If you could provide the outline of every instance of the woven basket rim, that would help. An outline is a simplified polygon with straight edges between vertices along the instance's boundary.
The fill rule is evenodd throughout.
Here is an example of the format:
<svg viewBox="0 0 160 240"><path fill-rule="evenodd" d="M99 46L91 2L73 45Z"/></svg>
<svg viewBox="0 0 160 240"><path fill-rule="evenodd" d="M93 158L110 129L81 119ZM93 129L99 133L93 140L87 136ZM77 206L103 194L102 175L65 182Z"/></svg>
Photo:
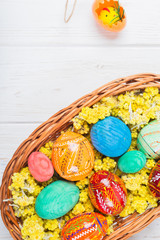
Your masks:
<svg viewBox="0 0 160 240"><path fill-rule="evenodd" d="M55 139L58 135L60 131L67 129L71 124L71 119L79 113L82 108L86 106L90 106L99 101L102 97L108 96L117 95L124 92L139 89L143 89L147 87L156 87L160 88L160 75L148 73L139 74L117 79L107 83L101 87L86 95L80 98L71 104L67 107L59 111L35 129L27 139L23 141L21 145L17 149L14 154L12 158L9 162L6 167L3 175L2 182L0 190L0 203L1 213L2 219L6 227L9 231L13 239L22 240L21 235L19 223L19 219L15 217L13 209L8 202L3 202L4 199L10 198L11 194L7 187L11 184L11 177L14 172L18 172L21 168L25 166L27 162L27 159L31 152L39 149L45 143L51 139ZM107 239L112 240L123 240L127 239L136 233L143 229L155 219L160 216L160 204L157 208L151 209L140 215L135 213L126 218L117 218L115 226L115 232L109 236L107 236Z"/></svg>

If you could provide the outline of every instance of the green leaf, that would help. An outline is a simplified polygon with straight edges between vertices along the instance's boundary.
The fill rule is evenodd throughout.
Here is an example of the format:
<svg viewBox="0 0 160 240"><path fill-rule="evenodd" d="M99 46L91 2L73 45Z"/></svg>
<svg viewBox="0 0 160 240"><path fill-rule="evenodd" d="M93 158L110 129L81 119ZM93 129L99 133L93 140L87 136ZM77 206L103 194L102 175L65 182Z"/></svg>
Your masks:
<svg viewBox="0 0 160 240"><path fill-rule="evenodd" d="M120 18L116 21L121 20L122 22L124 15L124 8L123 11L122 16L120 12L120 7L119 0L118 1L118 5L118 7L115 2L114 4L115 10L118 15L117 17L111 20L113 21L109 22L111 23L117 18Z"/></svg>
<svg viewBox="0 0 160 240"><path fill-rule="evenodd" d="M117 16L111 20L109 24L113 22L116 18L118 18L117 22L120 18L118 17L120 16Z"/></svg>

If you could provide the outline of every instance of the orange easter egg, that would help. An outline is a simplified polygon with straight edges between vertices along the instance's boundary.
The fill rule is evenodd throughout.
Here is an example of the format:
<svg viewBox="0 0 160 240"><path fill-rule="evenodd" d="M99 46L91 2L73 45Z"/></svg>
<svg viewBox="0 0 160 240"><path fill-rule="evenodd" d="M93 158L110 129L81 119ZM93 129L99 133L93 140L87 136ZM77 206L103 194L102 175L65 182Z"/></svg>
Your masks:
<svg viewBox="0 0 160 240"><path fill-rule="evenodd" d="M68 221L62 230L61 237L62 240L77 240L75 239L84 240L102 240L106 234L108 228L108 224L106 219L107 218L102 215L98 213L93 212L91 213L84 213L76 216Z"/></svg>
<svg viewBox="0 0 160 240"><path fill-rule="evenodd" d="M116 0L95 0L95 1L92 8L93 14L97 22L104 28L109 31L115 32L119 32L120 31L125 27L126 23L126 15L122 6L120 6L118 1Z"/></svg>
<svg viewBox="0 0 160 240"><path fill-rule="evenodd" d="M57 138L53 145L52 158L52 162L56 172L63 178L72 181L77 181L82 179L86 177L90 173L93 168L94 162L94 154L93 149L89 141L83 136L79 134L72 132L66 132L61 135L61 136Z"/></svg>

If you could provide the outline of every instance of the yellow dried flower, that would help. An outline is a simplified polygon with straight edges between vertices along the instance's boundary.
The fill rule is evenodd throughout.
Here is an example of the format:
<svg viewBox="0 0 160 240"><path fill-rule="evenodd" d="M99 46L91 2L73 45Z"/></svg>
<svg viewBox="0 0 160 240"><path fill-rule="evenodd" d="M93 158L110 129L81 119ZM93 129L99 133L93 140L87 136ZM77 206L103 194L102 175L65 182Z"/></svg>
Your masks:
<svg viewBox="0 0 160 240"><path fill-rule="evenodd" d="M88 123L84 120L79 117L76 117L72 119L73 125L76 131L81 134L87 134L88 133L90 129Z"/></svg>
<svg viewBox="0 0 160 240"><path fill-rule="evenodd" d="M131 194L129 194L127 198L127 202L125 207L121 213L118 215L121 217L125 217L133 213L134 213L135 209L132 205L133 197L135 197Z"/></svg>
<svg viewBox="0 0 160 240"><path fill-rule="evenodd" d="M122 176L122 180L123 180L127 189L132 191L135 190L139 189L142 181L142 178L140 174L130 174Z"/></svg>
<svg viewBox="0 0 160 240"><path fill-rule="evenodd" d="M115 217L111 215L109 215L106 217L108 225L111 226L113 223L115 219Z"/></svg>
<svg viewBox="0 0 160 240"><path fill-rule="evenodd" d="M52 177L52 178L45 182L43 182L41 183L43 187L45 187L49 185L49 184L58 180L59 179L55 176Z"/></svg>
<svg viewBox="0 0 160 240"><path fill-rule="evenodd" d="M146 167L149 169L152 169L155 165L156 164L155 160L151 159L148 159L146 163Z"/></svg>
<svg viewBox="0 0 160 240"><path fill-rule="evenodd" d="M117 162L115 160L108 157L104 158L103 159L102 170L108 171L112 171L116 168Z"/></svg>
<svg viewBox="0 0 160 240"><path fill-rule="evenodd" d="M113 226L109 226L109 228L107 230L107 235L109 235L114 232Z"/></svg>
<svg viewBox="0 0 160 240"><path fill-rule="evenodd" d="M44 147L41 147L39 151L46 155L49 159L51 159L52 151L49 147L49 149Z"/></svg>
<svg viewBox="0 0 160 240"><path fill-rule="evenodd" d="M158 95L159 91L160 90L156 87L147 87L145 90L146 93L149 93L150 96L153 96Z"/></svg>
<svg viewBox="0 0 160 240"><path fill-rule="evenodd" d="M94 170L97 171L102 170L102 160L100 159L96 159L94 163Z"/></svg>
<svg viewBox="0 0 160 240"><path fill-rule="evenodd" d="M79 189L84 189L86 186L87 185L89 184L89 179L87 178L84 179L77 182L76 181L76 185L77 185Z"/></svg>
<svg viewBox="0 0 160 240"><path fill-rule="evenodd" d="M14 175L12 177L12 186L11 184L12 189L18 190L24 187L25 183L25 179L26 180L24 176L19 173L14 173Z"/></svg>
<svg viewBox="0 0 160 240"><path fill-rule="evenodd" d="M35 200L36 199L32 196L28 196L24 194L23 193L22 197L20 197L16 199L14 199L14 202L15 204L20 206L21 207L26 207L26 206L34 204Z"/></svg>
<svg viewBox="0 0 160 240"><path fill-rule="evenodd" d="M88 189L84 189L86 190L82 190L80 193L79 197L80 197L79 201L83 203L87 202L88 198Z"/></svg>
<svg viewBox="0 0 160 240"><path fill-rule="evenodd" d="M34 216L28 217L25 221L24 219L22 230L21 228L22 237L25 238L29 237L30 239L35 240L43 240L44 235L43 220L36 215L32 215Z"/></svg>
<svg viewBox="0 0 160 240"><path fill-rule="evenodd" d="M45 229L48 230L54 231L57 227L58 229L58 226L59 224L57 219L53 219L55 220L46 220L44 226Z"/></svg>
<svg viewBox="0 0 160 240"><path fill-rule="evenodd" d="M50 231L45 233L43 240L61 240L60 234L59 231L61 231L57 228L56 230L52 232Z"/></svg>
<svg viewBox="0 0 160 240"><path fill-rule="evenodd" d="M77 215L81 213L85 212L85 207L81 204L83 203L77 203L73 209L72 212L74 215Z"/></svg>
<svg viewBox="0 0 160 240"><path fill-rule="evenodd" d="M93 212L95 209L92 204L89 198L87 201L87 202L84 203L85 212Z"/></svg>
<svg viewBox="0 0 160 240"><path fill-rule="evenodd" d="M134 198L132 202L132 205L135 210L139 213L142 214L147 209L148 205L147 201L143 198L138 196L134 196Z"/></svg>

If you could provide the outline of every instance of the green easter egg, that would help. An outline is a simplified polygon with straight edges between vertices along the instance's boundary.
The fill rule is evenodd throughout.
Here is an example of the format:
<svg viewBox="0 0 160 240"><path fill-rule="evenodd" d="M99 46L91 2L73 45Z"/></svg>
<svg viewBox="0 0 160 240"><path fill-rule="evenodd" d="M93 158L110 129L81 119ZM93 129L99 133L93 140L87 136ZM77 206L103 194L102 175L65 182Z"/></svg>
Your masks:
<svg viewBox="0 0 160 240"><path fill-rule="evenodd" d="M71 210L76 204L78 202L79 198L79 188L73 183L59 180L57 181L52 183L43 189L38 196L36 200L35 207L36 212L38 216L44 219L55 219L61 217Z"/></svg>
<svg viewBox="0 0 160 240"><path fill-rule="evenodd" d="M145 166L146 162L146 158L145 154L139 151L135 151L137 150L133 151L130 151L126 153L121 157L119 158L118 163L118 167L122 172L129 173L135 173L139 171Z"/></svg>
<svg viewBox="0 0 160 240"><path fill-rule="evenodd" d="M160 157L160 121L156 120L150 123L141 130L138 136L137 143L138 149L145 154L147 158L159 159Z"/></svg>
<svg viewBox="0 0 160 240"><path fill-rule="evenodd" d="M148 158L159 159L160 157L160 121L156 120L150 123L141 130L138 136L137 143L138 149L143 152L146 156Z"/></svg>

